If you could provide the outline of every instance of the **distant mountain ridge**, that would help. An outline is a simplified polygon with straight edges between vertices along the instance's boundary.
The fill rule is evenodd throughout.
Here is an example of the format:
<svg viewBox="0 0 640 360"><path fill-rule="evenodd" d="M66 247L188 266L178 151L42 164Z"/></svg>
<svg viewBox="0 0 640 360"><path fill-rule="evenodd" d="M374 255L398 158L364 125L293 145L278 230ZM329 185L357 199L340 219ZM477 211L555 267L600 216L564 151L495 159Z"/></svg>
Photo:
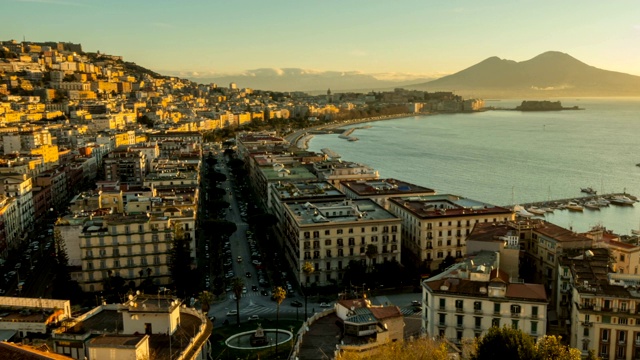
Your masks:
<svg viewBox="0 0 640 360"><path fill-rule="evenodd" d="M567 54L555 51L548 51L528 60L520 62L492 57L486 59L477 64L458 72L432 81L407 86L404 88L432 91L453 91L457 94L467 97L492 98L518 98L527 97L536 98L559 97L612 96L640 96L640 76L605 70L588 65Z"/></svg>
<svg viewBox="0 0 640 360"><path fill-rule="evenodd" d="M194 74L175 72L168 72L198 83L215 83L219 86L228 86L232 81L242 88L246 87L259 90L286 91L324 92L328 89L341 92L350 91L367 91L383 89L391 89L433 79L434 77L422 77L396 80L378 79L375 75L362 73L354 71L315 71L297 68L283 68L279 69L264 68L260 69L248 70L241 74L225 75L216 75Z"/></svg>

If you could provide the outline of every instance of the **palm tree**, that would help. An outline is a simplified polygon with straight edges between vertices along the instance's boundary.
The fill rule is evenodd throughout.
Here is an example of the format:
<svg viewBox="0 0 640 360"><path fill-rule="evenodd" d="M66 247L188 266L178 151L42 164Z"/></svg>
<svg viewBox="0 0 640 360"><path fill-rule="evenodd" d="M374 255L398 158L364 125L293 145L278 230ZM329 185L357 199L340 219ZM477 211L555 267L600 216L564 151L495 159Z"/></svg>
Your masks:
<svg viewBox="0 0 640 360"><path fill-rule="evenodd" d="M276 302L277 304L276 331L276 345L275 347L276 359L278 355L278 335L279 317L279 313L280 305L284 300L286 297L286 291L281 287L276 287L273 292L273 298Z"/></svg>
<svg viewBox="0 0 640 360"><path fill-rule="evenodd" d="M235 295L236 299L236 307L237 315L236 313L237 321L237 325L240 326L240 316L239 305L242 293L244 287L244 283L242 279L238 277L236 277L232 279L231 284L232 290Z"/></svg>
<svg viewBox="0 0 640 360"><path fill-rule="evenodd" d="M369 260L369 271L371 271L372 263L372 259L378 256L378 249L376 245L372 244L367 245L367 246L365 254Z"/></svg>
<svg viewBox="0 0 640 360"><path fill-rule="evenodd" d="M210 309L210 305L213 299L213 297L211 293L207 291L204 291L199 294L199 300L201 304L202 311L204 314L208 314L208 312Z"/></svg>
<svg viewBox="0 0 640 360"><path fill-rule="evenodd" d="M310 275L315 271L315 268L312 263L308 261L304 263L302 267L302 271L305 273L305 277L306 283L304 291L305 301L305 321L307 318L307 306L308 290L307 288L309 284Z"/></svg>

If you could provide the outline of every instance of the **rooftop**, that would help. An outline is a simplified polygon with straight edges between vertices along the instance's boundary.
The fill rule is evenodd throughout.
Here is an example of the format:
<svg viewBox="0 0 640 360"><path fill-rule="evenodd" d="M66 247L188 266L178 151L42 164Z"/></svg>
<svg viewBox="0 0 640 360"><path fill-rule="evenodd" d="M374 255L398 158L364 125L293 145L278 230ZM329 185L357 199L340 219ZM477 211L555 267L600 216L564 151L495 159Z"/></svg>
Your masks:
<svg viewBox="0 0 640 360"><path fill-rule="evenodd" d="M430 194L435 194L435 190L394 179L378 179L380 180L366 181L362 180L358 181L347 181L341 182L341 185L357 194L361 196L378 195L382 194L389 195L406 194L404 195L417 194L425 195Z"/></svg>
<svg viewBox="0 0 640 360"><path fill-rule="evenodd" d="M88 346L92 347L107 347L130 348L136 348L138 345L148 335L104 335L91 339Z"/></svg>
<svg viewBox="0 0 640 360"><path fill-rule="evenodd" d="M305 225L323 223L333 223L363 221L372 221L392 219L398 219L397 217L370 199L347 199L340 201L317 201L307 202L303 204L283 204L288 208L298 224Z"/></svg>
<svg viewBox="0 0 640 360"><path fill-rule="evenodd" d="M320 199L332 197L340 197L344 198L344 196L341 192L328 182L316 181L310 182L298 182L272 183L271 188L281 201L293 201L299 199L304 199L313 198Z"/></svg>
<svg viewBox="0 0 640 360"><path fill-rule="evenodd" d="M513 214L510 209L454 195L445 194L439 195L418 196L395 198L391 198L390 201L398 206L406 209L413 213L420 218L443 218L461 216L499 214Z"/></svg>

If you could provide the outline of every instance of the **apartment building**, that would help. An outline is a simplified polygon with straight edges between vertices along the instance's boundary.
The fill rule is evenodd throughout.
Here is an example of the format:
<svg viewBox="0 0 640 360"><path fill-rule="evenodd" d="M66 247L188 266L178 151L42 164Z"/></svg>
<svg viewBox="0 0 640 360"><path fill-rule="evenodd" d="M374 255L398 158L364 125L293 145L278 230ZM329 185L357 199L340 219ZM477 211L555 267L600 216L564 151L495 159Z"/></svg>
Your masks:
<svg viewBox="0 0 640 360"><path fill-rule="evenodd" d="M414 259L405 259L436 268L447 256L459 258L465 256L466 239L476 223L481 223L514 220L515 214L509 209L450 194L426 196L391 198L389 202L390 211L398 216L402 221L403 225L402 230L403 245L412 255Z"/></svg>
<svg viewBox="0 0 640 360"><path fill-rule="evenodd" d="M352 199L365 198L371 199L386 209L389 209L388 198L415 196L428 196L437 194L435 190L413 184L395 179L390 178L368 181L364 180L354 181L341 181L339 185L341 190L347 197Z"/></svg>
<svg viewBox="0 0 640 360"><path fill-rule="evenodd" d="M167 217L151 217L145 214L139 215L108 215L101 218L95 218L85 222L79 235L79 244L82 257L82 279L79 284L84 291L93 292L102 290L104 280L111 276L121 276L127 281L143 281L143 276L151 278L155 285L164 285L170 283L169 263L169 254L174 231L174 224Z"/></svg>
<svg viewBox="0 0 640 360"><path fill-rule="evenodd" d="M120 182L134 184L142 184L145 176L146 162L146 157L144 153L139 151L131 151L125 147L121 147L109 153L103 162L105 177L106 180L119 180Z"/></svg>
<svg viewBox="0 0 640 360"><path fill-rule="evenodd" d="M12 197L16 199L19 212L19 231L22 235L28 230L32 228L34 221L34 207L32 189L32 178L25 174L14 174L8 173L6 174L0 174L0 181L3 183L2 192L6 197Z"/></svg>
<svg viewBox="0 0 640 360"><path fill-rule="evenodd" d="M558 269L558 282L569 284L561 289L563 302L570 312L570 345L582 351L582 355L586 356L589 350L595 350L597 355L604 360L625 359L636 359L640 357L640 294L638 287L640 283L640 275L614 273L609 265L610 255L608 249L593 249L582 252L577 256L561 259Z"/></svg>
<svg viewBox="0 0 640 360"><path fill-rule="evenodd" d="M473 257L456 264L445 272L422 282L423 298L422 327L427 336L440 336L460 345L463 339L481 337L491 327L507 326L521 330L535 339L546 334L548 299L543 285L517 282L510 282L509 277L501 268L499 255L494 252L481 252Z"/></svg>
<svg viewBox="0 0 640 360"><path fill-rule="evenodd" d="M315 283L320 286L328 285L332 282L342 278L343 269L352 261L360 261L365 267L386 261L401 261L401 220L369 199L350 200L346 199L341 201L310 201L303 204L295 203L285 203L284 244L286 257L295 271L301 283ZM302 270L302 266L307 261L313 264L316 271L308 278Z"/></svg>
<svg viewBox="0 0 640 360"><path fill-rule="evenodd" d="M326 181L336 185L344 181L353 181L362 180L369 181L376 180L380 177L378 171L366 165L340 160L328 160L326 161L313 163L313 169L319 180Z"/></svg>
<svg viewBox="0 0 640 360"><path fill-rule="evenodd" d="M6 256L10 248L17 248L19 244L21 230L22 228L20 222L20 213L18 205L18 201L14 198L0 194L0 253L4 257Z"/></svg>

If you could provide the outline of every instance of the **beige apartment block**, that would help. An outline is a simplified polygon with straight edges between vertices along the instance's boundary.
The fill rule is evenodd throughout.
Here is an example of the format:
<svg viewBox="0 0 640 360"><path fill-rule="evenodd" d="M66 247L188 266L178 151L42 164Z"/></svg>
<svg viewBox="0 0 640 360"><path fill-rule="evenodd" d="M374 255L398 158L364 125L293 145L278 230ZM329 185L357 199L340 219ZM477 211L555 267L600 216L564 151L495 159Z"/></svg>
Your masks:
<svg viewBox="0 0 640 360"><path fill-rule="evenodd" d="M513 220L516 215L509 209L454 195L443 194L427 196L393 198L389 199L390 211L403 220L403 244L413 255L415 259L404 259L408 261L414 261L435 268L448 256L460 258L466 254L466 238L477 223L505 221Z"/></svg>
<svg viewBox="0 0 640 360"><path fill-rule="evenodd" d="M285 256L292 266L301 284L317 283L320 287L342 279L343 271L351 261L358 261L367 266L373 265L387 261L401 261L401 220L369 199L353 200L346 199L339 201L310 201L303 204L297 203L283 203L285 209L284 238ZM301 269L305 261L314 264L315 272L308 277ZM367 256L369 246L373 246L376 251L372 255Z"/></svg>
<svg viewBox="0 0 640 360"><path fill-rule="evenodd" d="M145 215L109 215L102 218L95 218L84 223L79 237L82 256L82 279L80 285L84 291L94 292L103 290L103 281L110 276L122 276L127 282L135 281L137 285L148 277L157 285L165 285L170 283L169 262L169 256L174 230L172 221L165 217L152 217Z"/></svg>
<svg viewBox="0 0 640 360"><path fill-rule="evenodd" d="M423 298L422 327L427 336L437 336L448 339L454 343L461 344L463 340L477 338L485 334L489 328L506 326L521 330L534 338L546 335L548 298L543 285L517 282L510 282L508 274L502 271L498 254L494 252L484 252L455 265L447 271L422 282Z"/></svg>
<svg viewBox="0 0 640 360"><path fill-rule="evenodd" d="M625 359L636 359L640 357L640 292L638 286L640 282L640 275L613 273L609 262L610 256L608 249L593 249L582 252L577 256L561 259L558 270L558 281L561 285L563 304L569 315L569 321L565 323L570 329L570 345L581 350L583 356L587 355L589 350L595 350L597 356L604 360Z"/></svg>

